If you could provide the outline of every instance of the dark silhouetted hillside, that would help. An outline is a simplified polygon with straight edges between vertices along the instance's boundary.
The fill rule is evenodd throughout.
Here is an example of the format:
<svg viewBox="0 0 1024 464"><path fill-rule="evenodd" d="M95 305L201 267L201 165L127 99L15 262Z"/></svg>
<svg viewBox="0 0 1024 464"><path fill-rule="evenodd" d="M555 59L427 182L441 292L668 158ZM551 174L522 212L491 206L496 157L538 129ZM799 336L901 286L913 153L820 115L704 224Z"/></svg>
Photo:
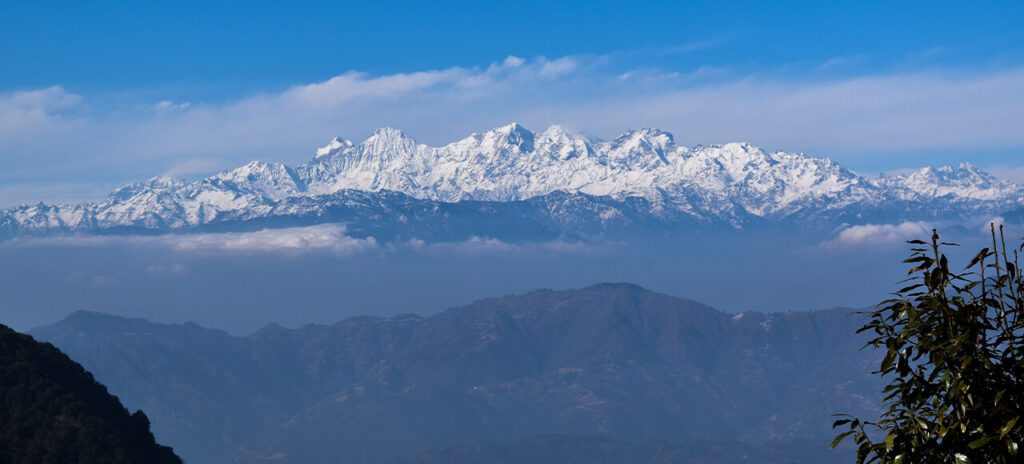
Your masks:
<svg viewBox="0 0 1024 464"><path fill-rule="evenodd" d="M0 324L0 464L181 464L170 448L158 445L149 429L149 419L140 411L132 414L84 369L50 344L37 342Z"/></svg>

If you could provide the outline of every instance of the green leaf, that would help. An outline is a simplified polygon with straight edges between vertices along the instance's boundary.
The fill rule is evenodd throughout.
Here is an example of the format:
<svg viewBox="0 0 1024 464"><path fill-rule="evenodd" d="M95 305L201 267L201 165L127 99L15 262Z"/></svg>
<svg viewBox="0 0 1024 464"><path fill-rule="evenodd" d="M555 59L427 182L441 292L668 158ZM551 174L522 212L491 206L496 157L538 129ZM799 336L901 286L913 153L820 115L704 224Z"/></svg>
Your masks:
<svg viewBox="0 0 1024 464"><path fill-rule="evenodd" d="M890 349L885 356L882 361L880 369L882 372L886 372L890 369L895 358L896 353L894 350Z"/></svg>
<svg viewBox="0 0 1024 464"><path fill-rule="evenodd" d="M1019 416L1012 419L1005 424L1000 431L1000 439L1004 438L1015 426L1019 419Z"/></svg>
<svg viewBox="0 0 1024 464"><path fill-rule="evenodd" d="M986 445L997 438L995 436L989 435L990 436L985 436L970 443L968 447L972 449L977 449L982 447Z"/></svg>
<svg viewBox="0 0 1024 464"><path fill-rule="evenodd" d="M841 442L850 435L854 433L855 432L851 430L840 434L833 440L830 446L830 448L835 448Z"/></svg>
<svg viewBox="0 0 1024 464"><path fill-rule="evenodd" d="M988 256L990 249L988 248L984 248L974 257L966 267L966 269L972 268L982 260Z"/></svg>
<svg viewBox="0 0 1024 464"><path fill-rule="evenodd" d="M919 283L913 285L902 288L895 293L899 294L903 294L921 287L924 285Z"/></svg>

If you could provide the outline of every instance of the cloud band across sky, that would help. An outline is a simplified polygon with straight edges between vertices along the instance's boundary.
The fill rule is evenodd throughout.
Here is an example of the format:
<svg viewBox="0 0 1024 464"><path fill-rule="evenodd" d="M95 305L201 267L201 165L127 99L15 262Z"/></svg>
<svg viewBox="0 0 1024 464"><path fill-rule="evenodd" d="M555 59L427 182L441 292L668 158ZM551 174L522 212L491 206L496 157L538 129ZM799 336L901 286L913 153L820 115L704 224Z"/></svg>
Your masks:
<svg viewBox="0 0 1024 464"><path fill-rule="evenodd" d="M407 252L419 255L440 256L460 255L473 256L479 255L540 254L585 255L598 253L619 245L613 242L590 244L560 240L521 244L507 242L492 238L474 236L465 240L449 242L428 242L418 239L382 243L373 237L358 238L347 235L345 224L322 224L313 226L280 228L241 232L202 233L151 235L92 235L37 237L19 237L0 243L0 249L46 247L93 248L123 246L167 250L182 256L266 255L299 257L308 254L329 255L342 258L376 253L382 255Z"/></svg>
<svg viewBox="0 0 1024 464"><path fill-rule="evenodd" d="M103 193L113 185L162 173L185 176L205 174L256 159L296 163L309 159L317 145L336 135L358 140L380 126L400 127L422 143L441 144L515 120L537 130L555 122L598 137L611 137L630 127L655 126L674 132L678 142L686 145L746 141L768 148L800 151L841 159L863 154L890 154L927 151L962 151L967 162L973 153L988 151L1012 152L1024 147L1024 132L1019 130L1024 115L1024 67L963 72L954 70L837 76L814 66L802 71L743 75L725 69L703 68L687 73L617 67L609 56L571 56L557 59L509 57L486 67L462 67L375 76L352 71L318 82L223 102L211 102L82 95L61 86L0 93L0 205L41 200L73 200ZM1008 174L1020 165L1009 156L1000 161Z"/></svg>

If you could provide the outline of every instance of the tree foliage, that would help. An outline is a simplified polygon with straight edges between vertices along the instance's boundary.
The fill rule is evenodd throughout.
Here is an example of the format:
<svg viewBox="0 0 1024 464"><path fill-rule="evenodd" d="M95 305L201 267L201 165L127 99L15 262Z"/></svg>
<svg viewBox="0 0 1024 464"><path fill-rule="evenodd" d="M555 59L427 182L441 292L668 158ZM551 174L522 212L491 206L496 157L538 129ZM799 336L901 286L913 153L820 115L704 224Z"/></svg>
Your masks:
<svg viewBox="0 0 1024 464"><path fill-rule="evenodd" d="M0 464L182 464L170 448L157 444L151 432L148 418L140 410L130 415L117 398L113 396L86 371L50 344L37 342L0 324Z"/></svg>
<svg viewBox="0 0 1024 464"><path fill-rule="evenodd" d="M912 240L912 254L904 261L912 266L907 274L912 275L894 297L879 304L860 331L874 334L868 345L886 350L877 373L889 382L883 391L884 410L877 423L843 415L833 426L843 431L833 440L832 447L849 438L857 445L857 463L1001 463L1024 462L1021 446L1024 439L1024 385L1021 378L1024 373L1024 323L1019 318L1024 305L1024 282L1018 257L1024 246L1008 253L1002 227L992 226L992 247L980 250L962 272L952 270L944 250L956 244L944 243L934 230L930 242Z"/></svg>

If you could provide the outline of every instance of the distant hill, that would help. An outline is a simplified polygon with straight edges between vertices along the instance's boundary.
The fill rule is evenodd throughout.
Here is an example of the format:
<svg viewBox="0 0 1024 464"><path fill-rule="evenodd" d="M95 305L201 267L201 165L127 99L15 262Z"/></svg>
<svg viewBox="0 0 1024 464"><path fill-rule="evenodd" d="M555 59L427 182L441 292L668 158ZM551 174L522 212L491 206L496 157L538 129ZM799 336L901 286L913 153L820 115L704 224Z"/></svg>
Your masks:
<svg viewBox="0 0 1024 464"><path fill-rule="evenodd" d="M806 462L807 450L824 451L832 437L830 413L841 411L868 417L878 414L880 382L868 373L878 364L878 353L860 350L864 339L853 334L861 319L846 309L807 312L727 314L696 302L654 293L630 284L603 284L576 290L542 290L516 296L486 299L432 316L356 317L331 325L311 325L292 330L272 325L244 338L190 324L170 326L82 311L32 333L57 345L91 369L130 405L150 411L158 437L195 462L327 463L344 456L352 462L374 463L435 449L491 443L512 443L544 436L591 436L631 443L722 443L771 450L792 462Z"/></svg>
<svg viewBox="0 0 1024 464"><path fill-rule="evenodd" d="M657 443L638 444L597 437L544 436L510 443L460 446L430 450L408 457L396 459L388 464L629 464L785 464L793 462L792 454L768 448L741 444L702 443L672 444L663 442ZM823 449L816 457L820 458L826 454ZM808 460L805 462L823 462L819 460Z"/></svg>
<svg viewBox="0 0 1024 464"><path fill-rule="evenodd" d="M37 342L0 324L0 464L180 464L181 460L167 447L157 444L149 428L149 421L141 411L132 414L84 369L50 344Z"/></svg>

